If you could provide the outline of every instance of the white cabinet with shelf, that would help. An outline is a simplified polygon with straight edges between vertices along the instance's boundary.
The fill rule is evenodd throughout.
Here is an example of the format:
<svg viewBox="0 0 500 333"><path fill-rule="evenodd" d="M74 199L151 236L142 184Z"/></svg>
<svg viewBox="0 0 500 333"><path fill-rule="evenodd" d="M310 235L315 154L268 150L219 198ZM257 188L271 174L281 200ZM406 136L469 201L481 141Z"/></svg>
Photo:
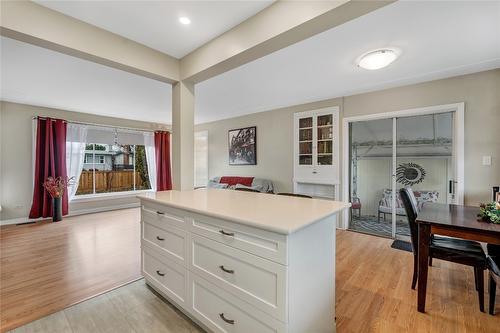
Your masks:
<svg viewBox="0 0 500 333"><path fill-rule="evenodd" d="M294 114L294 192L320 197L332 198L336 198L336 186L339 182L339 144L338 140L339 122L339 107L331 107L329 108L321 109L298 113Z"/></svg>

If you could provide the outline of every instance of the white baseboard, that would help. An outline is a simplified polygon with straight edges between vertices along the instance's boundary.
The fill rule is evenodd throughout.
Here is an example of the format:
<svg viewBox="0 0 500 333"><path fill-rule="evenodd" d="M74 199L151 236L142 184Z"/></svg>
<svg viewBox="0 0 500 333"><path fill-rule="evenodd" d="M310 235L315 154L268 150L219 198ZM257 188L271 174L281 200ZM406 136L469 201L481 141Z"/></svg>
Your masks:
<svg viewBox="0 0 500 333"><path fill-rule="evenodd" d="M70 212L66 217L102 212L115 210L131 208L140 207L140 203L130 203L128 204L116 205L87 209L75 210ZM0 220L0 226L16 224L22 224L35 222L49 219L51 218L43 218L31 219L28 217L17 218L4 220Z"/></svg>

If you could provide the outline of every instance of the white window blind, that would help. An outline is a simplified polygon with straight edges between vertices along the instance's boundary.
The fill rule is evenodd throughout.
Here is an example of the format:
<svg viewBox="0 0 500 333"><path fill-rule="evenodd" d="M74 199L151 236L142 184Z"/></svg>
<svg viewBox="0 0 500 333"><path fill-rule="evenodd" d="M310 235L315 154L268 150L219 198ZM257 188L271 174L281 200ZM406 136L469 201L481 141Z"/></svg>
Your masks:
<svg viewBox="0 0 500 333"><path fill-rule="evenodd" d="M206 186L208 182L208 131L202 131L198 132L195 132L194 137L194 186L199 187Z"/></svg>

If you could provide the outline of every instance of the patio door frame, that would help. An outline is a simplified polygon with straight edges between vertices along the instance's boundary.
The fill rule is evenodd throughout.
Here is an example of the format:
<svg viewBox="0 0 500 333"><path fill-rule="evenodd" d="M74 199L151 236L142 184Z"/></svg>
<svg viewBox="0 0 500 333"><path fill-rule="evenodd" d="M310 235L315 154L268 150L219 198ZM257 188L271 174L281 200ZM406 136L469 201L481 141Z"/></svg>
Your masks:
<svg viewBox="0 0 500 333"><path fill-rule="evenodd" d="M464 201L464 119L465 103L457 103L441 105L387 112L359 116L347 117L343 118L342 135L342 159L343 163L342 168L342 201L349 202L350 181L349 130L350 123L361 121L388 119L392 119L393 138L392 157L392 174L391 181L392 193L396 193L396 179L395 172L397 160L397 118L454 112L453 123L453 152L455 157L454 174L456 183L455 187L456 203L462 205ZM392 195L392 238L396 238L396 196ZM349 225L349 211L343 211L341 229L347 229Z"/></svg>

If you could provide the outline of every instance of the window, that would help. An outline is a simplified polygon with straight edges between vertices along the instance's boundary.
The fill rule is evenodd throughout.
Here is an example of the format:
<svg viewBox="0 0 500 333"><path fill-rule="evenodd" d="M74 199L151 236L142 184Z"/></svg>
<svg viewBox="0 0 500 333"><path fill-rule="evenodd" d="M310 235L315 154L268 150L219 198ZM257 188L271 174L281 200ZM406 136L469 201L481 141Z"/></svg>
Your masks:
<svg viewBox="0 0 500 333"><path fill-rule="evenodd" d="M203 187L207 185L208 181L208 131L201 131L199 132L195 132L194 147L194 187Z"/></svg>
<svg viewBox="0 0 500 333"><path fill-rule="evenodd" d="M113 128L96 128L88 132L82 171L78 184L76 196L83 195L134 191L151 189L148 172L145 146L142 132L118 132Z"/></svg>

